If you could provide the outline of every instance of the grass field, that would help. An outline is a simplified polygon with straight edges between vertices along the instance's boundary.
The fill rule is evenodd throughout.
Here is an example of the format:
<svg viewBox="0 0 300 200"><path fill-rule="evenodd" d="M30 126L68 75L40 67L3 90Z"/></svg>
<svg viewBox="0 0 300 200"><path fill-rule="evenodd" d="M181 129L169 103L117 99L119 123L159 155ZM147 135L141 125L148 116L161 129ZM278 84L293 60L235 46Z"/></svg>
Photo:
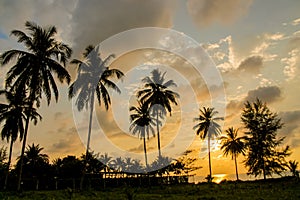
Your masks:
<svg viewBox="0 0 300 200"><path fill-rule="evenodd" d="M260 181L238 182L240 183L230 182L226 182L219 184L211 184L203 183L195 185L194 184L165 186L159 186L144 188L133 188L129 187L113 188L108 188L104 190L94 190L81 192L77 191L73 191L70 189L54 191L25 191L20 193L10 192L0 192L0 199L7 200L31 200L35 199L48 200L65 200L69 199L76 200L88 200L105 199L109 200L120 199L167 199L177 199L181 200L190 199L196 200L201 199L258 199L262 200L273 199L285 199L287 200L300 199L300 183L292 180L280 179L275 180L270 180L266 182Z"/></svg>

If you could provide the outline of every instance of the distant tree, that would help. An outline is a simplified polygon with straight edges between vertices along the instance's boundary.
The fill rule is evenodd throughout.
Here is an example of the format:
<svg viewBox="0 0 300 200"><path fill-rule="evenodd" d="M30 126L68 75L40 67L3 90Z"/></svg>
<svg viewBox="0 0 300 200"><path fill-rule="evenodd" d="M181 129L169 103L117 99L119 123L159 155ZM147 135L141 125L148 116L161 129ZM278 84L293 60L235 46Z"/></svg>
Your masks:
<svg viewBox="0 0 300 200"><path fill-rule="evenodd" d="M298 166L298 162L295 160L293 161L289 161L287 167L288 165L288 168L294 177L299 178L299 172L297 170Z"/></svg>
<svg viewBox="0 0 300 200"><path fill-rule="evenodd" d="M26 22L25 25L26 29L28 30L29 34L19 30L10 31L12 35L18 37L18 42L23 44L26 49L25 51L16 49L9 50L3 53L0 58L2 66L14 61L16 57L17 60L7 73L5 82L6 88L9 87L18 94L25 91L28 98L29 108L39 107L43 93L45 96L48 104L50 103L53 91L56 101L58 100L59 93L53 73L57 75L58 80L62 83L65 81L69 83L71 78L65 67L68 60L71 56L72 50L65 44L57 40L55 36L57 32L56 26L42 27L33 22ZM29 115L26 119L21 152L19 173L18 178L17 190L20 190L22 175L23 158L26 146L27 135L30 119Z"/></svg>
<svg viewBox="0 0 300 200"><path fill-rule="evenodd" d="M57 176L61 178L69 179L71 178L75 179L76 178L80 178L83 167L83 165L82 161L74 156L69 155L60 160L60 158L55 160L52 165L55 167Z"/></svg>
<svg viewBox="0 0 300 200"><path fill-rule="evenodd" d="M94 152L89 152L87 158L85 154L81 156L81 161L82 159L83 163L86 163L86 172L90 174L96 174L100 173L100 171L104 169L104 166L102 162L100 162L99 158L99 154L95 154ZM86 159L88 160L85 160Z"/></svg>
<svg viewBox="0 0 300 200"><path fill-rule="evenodd" d="M138 173L144 172L144 169L140 161L140 160L133 159L132 161L131 159L131 164L126 166L128 167L127 170L127 171L131 172Z"/></svg>
<svg viewBox="0 0 300 200"><path fill-rule="evenodd" d="M23 162L23 169L24 175L28 178L35 178L36 180L36 188L38 191L39 187L39 181L42 176L46 176L49 170L50 165L49 164L49 156L46 154L41 153L44 148L40 147L38 143L38 146L33 143L30 147L30 144L26 149ZM17 162L17 168L21 167L20 166L20 157L18 157Z"/></svg>
<svg viewBox="0 0 300 200"><path fill-rule="evenodd" d="M115 158L113 161L112 159L111 165L114 170L114 171L119 172L124 172L125 168L126 168L126 164L124 160L120 157Z"/></svg>
<svg viewBox="0 0 300 200"><path fill-rule="evenodd" d="M245 133L247 137L246 144L248 150L246 156L245 165L248 169L248 174L257 176L262 174L265 180L267 176L272 176L273 173L280 174L285 170L286 163L285 158L286 156L290 155L289 145L281 150L278 149L279 145L283 142L284 138L277 139L277 131L282 128L283 124L277 114L270 111L266 104L262 102L257 98L256 101L252 103L248 101L245 103L241 118L242 122L247 130Z"/></svg>
<svg viewBox="0 0 300 200"><path fill-rule="evenodd" d="M236 176L237 180L239 180L238 174L237 159L238 155L241 154L245 155L246 148L245 143L246 137L238 137L238 129L233 129L235 128L231 127L226 130L226 136L223 136L220 138L222 142L221 150L223 150L223 154L226 156L230 153L235 162Z"/></svg>
<svg viewBox="0 0 300 200"><path fill-rule="evenodd" d="M157 133L158 147L158 156L162 156L161 152L160 141L160 129L159 127L161 123L159 123L159 118L162 118L164 114L165 115L167 110L171 116L171 113L172 109L171 104L177 105L177 103L176 99L179 98L179 94L171 90L170 91L170 87L175 87L177 86L173 80L170 80L166 81L165 78L166 71L162 74L158 69L154 69L151 73L151 76L148 76L141 80L146 84L144 84L144 88L137 92L137 96L139 101L149 105L152 106L159 105L161 106L155 107L154 106L153 113L156 118Z"/></svg>
<svg viewBox="0 0 300 200"><path fill-rule="evenodd" d="M194 118L194 121L198 123L192 128L196 131L197 136L198 135L199 135L201 140L208 138L208 148L209 168L209 175L210 179L209 182L213 179L212 175L211 163L210 148L210 140L220 135L221 133L221 126L216 122L224 119L221 117L214 117L219 113L213 109L215 108L209 108L203 107L203 109L200 109L200 113L198 117Z"/></svg>
<svg viewBox="0 0 300 200"><path fill-rule="evenodd" d="M130 120L131 124L129 128L133 135L138 134L138 137L142 139L144 148L145 164L146 168L148 168L147 151L146 143L146 139L149 139L150 134L154 135L154 130L153 126L156 124L153 121L153 119L150 114L150 105L142 102L138 102L138 106L134 106L130 107L131 114L130 115Z"/></svg>
<svg viewBox="0 0 300 200"><path fill-rule="evenodd" d="M104 178L106 178L106 173L110 170L109 165L112 161L112 157L110 156L106 153L104 155L100 155L100 158L99 159L102 164L103 162L104 168Z"/></svg>
<svg viewBox="0 0 300 200"><path fill-rule="evenodd" d="M156 174L162 176L164 174L169 174L169 172L173 169L170 167L173 160L172 158L163 156L158 156L157 159L152 162L151 165L150 169L151 173Z"/></svg>

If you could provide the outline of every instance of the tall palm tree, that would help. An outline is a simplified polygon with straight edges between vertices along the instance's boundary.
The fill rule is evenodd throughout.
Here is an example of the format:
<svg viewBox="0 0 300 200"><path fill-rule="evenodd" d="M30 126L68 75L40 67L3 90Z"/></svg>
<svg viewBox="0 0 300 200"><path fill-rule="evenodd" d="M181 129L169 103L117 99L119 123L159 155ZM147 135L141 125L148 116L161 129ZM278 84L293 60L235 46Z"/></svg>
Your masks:
<svg viewBox="0 0 300 200"><path fill-rule="evenodd" d="M221 117L214 117L219 113L213 109L215 108L208 108L204 107L198 111L200 111L199 117L194 118L194 121L198 123L192 129L196 130L196 134L199 135L201 140L208 138L208 147L209 167L209 181L211 181L212 177L211 163L210 148L210 140L217 136L221 134L221 126L216 122L224 119Z"/></svg>
<svg viewBox="0 0 300 200"><path fill-rule="evenodd" d="M235 162L236 176L237 180L239 180L238 174L237 159L238 155L241 154L245 155L245 152L246 148L245 143L246 137L238 137L238 129L234 129L232 126L225 131L226 132L226 136L224 136L220 137L222 143L221 150L223 150L224 155L226 156L230 153Z"/></svg>
<svg viewBox="0 0 300 200"><path fill-rule="evenodd" d="M10 139L9 155L8 159L6 175L5 176L4 189L6 189L7 185L9 170L11 162L12 152L14 143L18 137L22 140L24 132L24 123L26 120L26 114L32 113L29 115L36 125L38 119L41 119L41 117L36 111L33 107L30 111L28 103L22 94L17 94L13 91L9 91L1 90L0 95L4 94L6 98L7 104L0 103L0 124L3 123L1 134L2 140L6 139L8 143Z"/></svg>
<svg viewBox="0 0 300 200"><path fill-rule="evenodd" d="M58 101L59 92L54 78L51 73L56 73L58 79L62 84L65 80L68 84L71 78L65 67L67 60L71 57L72 50L65 44L56 40L55 36L57 32L56 26L51 26L44 28L32 22L26 21L25 26L29 33L28 35L22 31L18 30L14 30L10 33L17 37L19 42L25 46L26 51L14 49L4 52L1 56L2 66L12 61L17 58L16 62L7 73L6 86L10 86L18 93L26 91L30 109L35 106L39 107L42 96L44 92L49 106L53 91L56 101ZM17 190L20 190L20 185L21 181L23 160L25 150L30 118L26 118L23 140L20 161L21 167L20 167Z"/></svg>
<svg viewBox="0 0 300 200"><path fill-rule="evenodd" d="M158 156L160 157L162 156L161 152L160 141L160 133L159 129L160 124L159 121L159 117L163 117L167 111L171 114L172 109L171 104L173 104L177 105L177 103L176 99L179 98L179 94L171 90L168 89L173 86L175 87L177 86L172 79L167 81L165 79L166 72L162 73L157 69L154 69L151 73L151 77L146 77L141 80L145 83L143 89L137 92L137 96L141 102L146 102L144 103L151 105L149 106L159 105L161 106L153 108L153 113L156 117L157 138L158 140Z"/></svg>
<svg viewBox="0 0 300 200"><path fill-rule="evenodd" d="M95 93L100 107L103 102L107 111L111 103L111 100L107 89L110 88L119 93L121 92L115 83L110 80L111 78L115 77L119 79L124 76L123 72L117 69L111 69L108 67L108 63L114 56L113 54L109 55L106 59L102 60L99 54L99 48L95 48L90 44L85 50L83 54L84 59L86 59L82 61L77 59L72 60L71 63L78 65L77 74L77 79L70 85L69 90L69 98L73 98L78 94L76 101L77 108L80 112L85 106L90 108L89 124L88 129L88 135L86 151L86 157L90 150L90 143L92 124L92 118L94 109ZM81 190L82 188L83 176L80 185ZM83 177L86 170L84 168Z"/></svg>
<svg viewBox="0 0 300 200"><path fill-rule="evenodd" d="M131 124L129 128L129 129L134 135L137 134L139 138L143 139L144 152L146 169L148 168L147 154L146 139L150 139L149 138L150 131L154 136L154 130L153 126L155 126L155 124L152 117L150 113L150 108L148 104L144 103L138 102L138 106L134 106L130 107L131 115L130 113L130 118Z"/></svg>

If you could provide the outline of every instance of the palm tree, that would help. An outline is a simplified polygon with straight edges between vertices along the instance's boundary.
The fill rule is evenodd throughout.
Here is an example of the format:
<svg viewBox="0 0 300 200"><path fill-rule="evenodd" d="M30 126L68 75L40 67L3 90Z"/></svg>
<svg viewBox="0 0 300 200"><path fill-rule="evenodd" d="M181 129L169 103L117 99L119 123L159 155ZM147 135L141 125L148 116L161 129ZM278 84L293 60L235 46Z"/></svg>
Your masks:
<svg viewBox="0 0 300 200"><path fill-rule="evenodd" d="M55 37L57 30L55 26L51 26L44 28L32 22L25 22L25 28L29 31L28 35L22 31L18 30L14 30L10 33L18 38L18 42L23 43L27 51L14 49L4 52L1 56L2 66L12 61L17 57L17 61L7 73L7 77L5 81L6 87L11 87L15 90L17 94L21 93L25 90L27 95L30 109L35 106L40 107L40 101L42 97L42 93L44 93L46 97L48 105L50 104L52 93L53 91L56 101L58 101L59 92L54 78L51 73L56 73L58 79L62 84L65 80L68 84L71 78L65 67L67 60L71 57L72 50L65 44L56 40ZM26 144L27 135L29 126L30 117L27 117L26 120L23 139L20 161L21 166L20 167L17 190L20 190L20 185L21 181L23 160Z"/></svg>
<svg viewBox="0 0 300 200"><path fill-rule="evenodd" d="M14 143L18 137L22 140L24 132L24 121L26 121L26 114L30 114L31 119L34 120L35 125L40 118L42 117L37 113L35 109L33 108L29 111L28 104L24 98L24 94L17 94L13 91L9 91L1 90L0 95L4 94L6 96L6 100L8 104L4 104L0 103L0 124L4 122L1 133L2 140L6 139L8 143L10 139L9 155L8 159L6 175L5 176L4 189L6 189L7 185L9 170L11 162L12 152Z"/></svg>
<svg viewBox="0 0 300 200"><path fill-rule="evenodd" d="M299 172L297 171L298 163L295 159L294 161L289 161L287 166L292 174L293 174L294 177L299 178Z"/></svg>
<svg viewBox="0 0 300 200"><path fill-rule="evenodd" d="M130 125L129 129L134 135L137 134L139 138L143 139L144 150L145 160L146 169L148 168L147 153L146 142L146 138L149 139L149 137L150 131L154 136L154 130L153 126L155 126L155 124L151 115L150 114L150 108L148 104L139 102L137 107L133 106L129 108L132 113L130 116L131 125Z"/></svg>
<svg viewBox="0 0 300 200"><path fill-rule="evenodd" d="M224 119L221 117L213 117L219 113L213 109L215 108L209 108L203 107L203 109L199 109L200 113L198 117L194 118L194 121L198 123L192 129L196 130L196 134L199 135L201 140L208 138L208 147L209 167L209 176L207 176L211 179L208 181L211 181L212 177L211 163L210 150L210 140L215 137L221 134L221 126L216 122Z"/></svg>
<svg viewBox="0 0 300 200"><path fill-rule="evenodd" d="M225 131L227 135L225 136L220 137L220 138L222 142L221 151L222 149L225 156L226 156L229 154L233 155L232 156L232 160L233 158L235 162L236 176L237 180L239 180L238 174L237 159L238 155L241 154L245 155L245 152L246 148L245 143L246 137L237 137L238 133L238 129L234 129L232 126Z"/></svg>
<svg viewBox="0 0 300 200"><path fill-rule="evenodd" d="M86 151L86 156L88 155L90 148L90 142L92 123L92 117L94 109L95 93L100 107L102 103L102 100L107 111L112 101L111 100L107 88L110 88L119 93L121 92L115 83L109 79L115 77L119 79L125 75L118 69L111 69L107 66L110 59L114 57L113 53L104 60L102 60L99 54L99 48L95 48L90 44L85 50L83 56L85 60L83 61L75 59L70 62L78 65L77 73L77 79L73 82L69 88L69 98L73 98L74 96L78 94L78 96L76 100L76 104L79 111L81 111L85 106L90 108L89 124L88 129L88 135ZM83 176L81 182L81 184L83 180Z"/></svg>
<svg viewBox="0 0 300 200"><path fill-rule="evenodd" d="M39 179L43 174L47 173L46 171L46 167L49 163L49 156L46 154L41 153L44 148L40 147L38 143L38 145L35 145L34 143L30 146L29 144L28 147L26 149L23 162L24 164L24 171L27 172L27 175L32 178L35 177L36 179L36 190L38 190L39 186ZM22 157L18 157L18 161L17 166L18 168L20 165L20 158Z"/></svg>
<svg viewBox="0 0 300 200"><path fill-rule="evenodd" d="M160 105L160 107L156 107L153 111L153 113L156 117L156 122L158 145L158 156L161 157L160 136L159 128L160 124L159 121L159 117L163 117L165 114L167 109L171 116L171 113L172 109L171 104L173 104L177 105L176 98L179 98L179 94L168 89L173 86L176 87L177 85L173 82L175 81L171 80L165 81L165 76L166 72L162 73L157 69L156 69L151 72L151 77L146 77L142 80L145 84L143 89L137 92L137 96L141 102L146 102L144 103L151 105L149 106Z"/></svg>

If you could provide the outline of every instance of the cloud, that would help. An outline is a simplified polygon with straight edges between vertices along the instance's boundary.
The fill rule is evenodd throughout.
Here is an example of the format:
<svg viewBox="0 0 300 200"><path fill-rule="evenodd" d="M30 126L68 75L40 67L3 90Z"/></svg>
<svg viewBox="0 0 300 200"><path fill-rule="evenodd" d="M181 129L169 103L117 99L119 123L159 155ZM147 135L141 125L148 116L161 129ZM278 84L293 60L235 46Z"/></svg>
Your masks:
<svg viewBox="0 0 300 200"><path fill-rule="evenodd" d="M237 69L238 70L242 72L245 72L256 73L254 74L259 73L260 70L263 66L263 57L261 56L250 56L242 61L239 65Z"/></svg>
<svg viewBox="0 0 300 200"><path fill-rule="evenodd" d="M154 26L155 27L172 27L172 19L175 8L175 3L171 0L151 0L147 1L133 0L113 0L109 1L105 0L90 0L88 4L86 1L79 1L72 16L72 32L74 39L75 47L75 51L84 49L88 44L92 44L96 45L111 36L120 32L133 28Z"/></svg>
<svg viewBox="0 0 300 200"><path fill-rule="evenodd" d="M284 68L283 72L284 74L287 78L287 80L292 80L296 75L296 71L297 67L299 64L299 50L297 49L295 49L289 52L287 57L281 59L281 62L285 65Z"/></svg>
<svg viewBox="0 0 300 200"><path fill-rule="evenodd" d="M296 49L300 48L300 36L297 35L300 33L296 32L298 34L296 34L290 38L289 42L288 43L288 49L291 51L295 49Z"/></svg>
<svg viewBox="0 0 300 200"><path fill-rule="evenodd" d="M300 140L298 139L299 140L295 139L298 138L300 134L300 110L295 110L293 111L280 112L279 114L279 117L281 117L282 121L284 124L283 128L279 131L280 136L282 136L286 137L286 138L285 142L289 144L294 148L298 147L300 144Z"/></svg>
<svg viewBox="0 0 300 200"><path fill-rule="evenodd" d="M60 139L57 141L53 143L48 147L47 148L47 152L49 152L52 154L60 153L64 153L66 154L68 153L81 152L83 148L80 138L78 137L76 128L72 127L73 128L64 128L64 126L61 127L57 129L57 131L60 135L64 135L65 137Z"/></svg>
<svg viewBox="0 0 300 200"><path fill-rule="evenodd" d="M58 29L58 37L68 44L71 42L71 33L70 35L71 26L70 28L71 23L72 13L75 6L75 1L68 0L64 1L47 1L39 0L35 1L29 0L24 0L21 4L17 1L4 0L0 2L0 19L1 27L3 34L8 35L12 29L17 29L24 30L24 25L25 21L33 21L37 23L42 26L55 25ZM13 18L11 16L13 12Z"/></svg>
<svg viewBox="0 0 300 200"><path fill-rule="evenodd" d="M228 102L226 109L231 112L228 113L237 113L237 111L242 109L246 101L252 102L256 100L258 98L264 102L269 103L273 103L278 101L282 99L282 94L281 89L277 86L261 86L253 90L249 90L246 96L238 99L234 99Z"/></svg>
<svg viewBox="0 0 300 200"><path fill-rule="evenodd" d="M4 0L0 2L0 20L1 28L0 33L0 38L9 35L10 31L14 29L24 30L24 24L27 20L37 22L40 26L55 25L58 29L58 38L63 40L66 43L72 46L76 57L87 45L92 44L96 45L107 38L122 31L134 28L151 26L160 27L171 27L176 4L171 0L167 0L163 1L157 0L142 1L138 0L99 0L79 1L66 0L62 1L24 0L21 5L18 1Z"/></svg>
<svg viewBox="0 0 300 200"><path fill-rule="evenodd" d="M290 23L294 26L299 25L300 23L300 18L294 20Z"/></svg>
<svg viewBox="0 0 300 200"><path fill-rule="evenodd" d="M229 24L235 21L240 17L246 14L248 9L250 6L252 2L252 0L229 0L225 1L221 0L188 0L187 4L188 10L193 19L195 23L201 27L210 25L216 22L223 24Z"/></svg>
<svg viewBox="0 0 300 200"><path fill-rule="evenodd" d="M268 103L272 103L277 101L281 99L282 97L281 98L282 93L279 87L277 86L268 86L264 87L259 87L256 89L248 91L247 97L244 99L247 101L253 101L257 98L258 98L263 101Z"/></svg>

